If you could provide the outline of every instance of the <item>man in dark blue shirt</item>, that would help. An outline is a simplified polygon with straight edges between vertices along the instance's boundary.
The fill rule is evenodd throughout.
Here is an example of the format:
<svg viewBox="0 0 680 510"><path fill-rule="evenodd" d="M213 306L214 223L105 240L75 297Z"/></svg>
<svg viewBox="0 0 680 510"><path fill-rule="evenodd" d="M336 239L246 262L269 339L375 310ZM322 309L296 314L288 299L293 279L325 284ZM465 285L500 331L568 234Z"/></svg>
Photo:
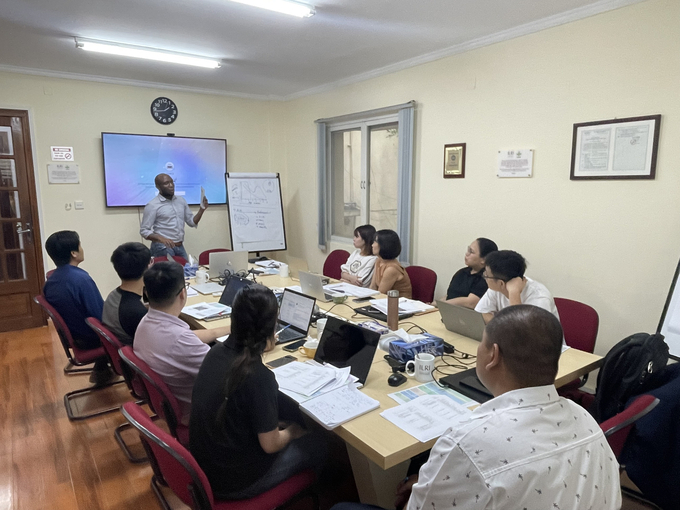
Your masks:
<svg viewBox="0 0 680 510"><path fill-rule="evenodd" d="M78 234L73 231L60 231L51 235L46 241L45 248L57 268L47 280L43 290L45 298L59 313L69 329L77 347L86 350L95 349L101 346L99 338L84 320L89 317L102 319L103 299L95 283L86 271L77 267L85 258ZM108 365L107 357L99 358L95 363L90 381L99 384L106 382L115 376Z"/></svg>

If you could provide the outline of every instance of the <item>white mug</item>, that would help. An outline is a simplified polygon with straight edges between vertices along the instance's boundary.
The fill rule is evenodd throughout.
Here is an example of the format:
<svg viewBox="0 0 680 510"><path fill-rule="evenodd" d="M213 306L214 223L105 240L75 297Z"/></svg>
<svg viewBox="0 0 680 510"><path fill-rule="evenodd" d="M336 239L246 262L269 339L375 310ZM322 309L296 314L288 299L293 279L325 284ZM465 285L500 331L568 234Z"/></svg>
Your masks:
<svg viewBox="0 0 680 510"><path fill-rule="evenodd" d="M324 328L325 328L327 321L327 319L323 318L324 319L319 319L316 321L317 335L317 340L321 340Z"/></svg>
<svg viewBox="0 0 680 510"><path fill-rule="evenodd" d="M432 372L434 368L434 364L435 356L428 353L420 353L415 356L415 360L408 361L405 366L406 373L410 376L415 376L419 382L428 382L433 380Z"/></svg>
<svg viewBox="0 0 680 510"><path fill-rule="evenodd" d="M279 276L283 278L288 278L289 276L289 268L288 264L282 263L281 263L279 267Z"/></svg>
<svg viewBox="0 0 680 510"><path fill-rule="evenodd" d="M197 284L204 284L208 282L208 273L205 271L200 270L196 271L195 279Z"/></svg>

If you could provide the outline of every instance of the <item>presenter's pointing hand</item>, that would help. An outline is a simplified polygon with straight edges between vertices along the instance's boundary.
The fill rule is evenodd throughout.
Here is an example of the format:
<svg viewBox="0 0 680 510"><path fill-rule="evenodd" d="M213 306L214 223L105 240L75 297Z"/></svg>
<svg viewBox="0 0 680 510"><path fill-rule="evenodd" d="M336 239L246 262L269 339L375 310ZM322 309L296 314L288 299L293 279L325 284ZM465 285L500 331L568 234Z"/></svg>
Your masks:
<svg viewBox="0 0 680 510"><path fill-rule="evenodd" d="M208 205L208 201L207 197L203 197L202 201L200 205L201 209L207 209Z"/></svg>

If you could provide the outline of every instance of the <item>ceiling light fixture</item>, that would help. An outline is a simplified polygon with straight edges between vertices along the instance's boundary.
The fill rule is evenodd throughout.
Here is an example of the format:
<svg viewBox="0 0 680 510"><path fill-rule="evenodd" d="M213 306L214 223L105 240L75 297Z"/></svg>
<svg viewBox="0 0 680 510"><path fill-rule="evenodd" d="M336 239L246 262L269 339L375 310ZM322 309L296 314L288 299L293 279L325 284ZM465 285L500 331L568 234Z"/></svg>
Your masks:
<svg viewBox="0 0 680 510"><path fill-rule="evenodd" d="M151 48L140 47L129 45L75 38L76 47L84 50L109 54L174 63L189 65L207 68L219 68L221 65L220 61L214 59L172 52Z"/></svg>
<svg viewBox="0 0 680 510"><path fill-rule="evenodd" d="M303 18L312 16L316 13L314 7L309 5L289 0L231 0L233 1L244 4L258 7L278 12Z"/></svg>

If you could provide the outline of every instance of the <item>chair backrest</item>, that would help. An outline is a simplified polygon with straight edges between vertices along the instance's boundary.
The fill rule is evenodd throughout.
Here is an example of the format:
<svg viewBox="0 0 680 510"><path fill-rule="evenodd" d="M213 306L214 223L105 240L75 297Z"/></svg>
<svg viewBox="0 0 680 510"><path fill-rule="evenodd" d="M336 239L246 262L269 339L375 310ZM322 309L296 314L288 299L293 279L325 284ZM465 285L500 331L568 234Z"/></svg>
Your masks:
<svg viewBox="0 0 680 510"><path fill-rule="evenodd" d="M210 253L221 252L225 252L232 251L228 249L219 248L215 249L212 249L206 250L200 253L199 256L198 264L200 265L204 265L204 266L209 264L209 255Z"/></svg>
<svg viewBox="0 0 680 510"><path fill-rule="evenodd" d="M602 429L613 452L618 459L628 437L636 421L650 412L658 405L659 399L651 395L646 394L640 396L633 401L626 409L600 424L601 429Z"/></svg>
<svg viewBox="0 0 680 510"><path fill-rule="evenodd" d="M412 298L426 303L430 303L434 301L434 296L437 280L437 274L431 269L421 266L408 266L405 269L411 281L412 291Z"/></svg>
<svg viewBox="0 0 680 510"><path fill-rule="evenodd" d="M184 257L178 256L172 256L172 259L177 262L184 267L187 263L187 261ZM153 258L153 262L154 264L160 262L166 262L168 261L167 256L159 256Z"/></svg>
<svg viewBox="0 0 680 510"><path fill-rule="evenodd" d="M155 465L160 471L164 480L173 492L181 499L183 503L195 510L206 510L214 508L214 500L208 479L189 451L173 437L156 425L142 408L133 402L127 402L122 406L121 411L130 424L138 430L142 440L147 446L155 460Z"/></svg>
<svg viewBox="0 0 680 510"><path fill-rule="evenodd" d="M177 428L182 414L179 402L158 374L145 362L135 354L132 347L128 346L123 346L119 351L122 361L131 367L131 369L139 375L143 382L145 387L149 405L156 414L167 423L169 430L173 437L177 437Z"/></svg>
<svg viewBox="0 0 680 510"><path fill-rule="evenodd" d="M554 298L563 330L566 344L570 347L591 353L594 351L599 325L599 317L595 309L586 304L576 301L564 298Z"/></svg>
<svg viewBox="0 0 680 510"><path fill-rule="evenodd" d="M69 329L61 316L52 305L49 304L43 295L38 295L34 297L34 301L44 309L51 319L59 337L63 348L69 360L73 360L73 354L77 349Z"/></svg>
<svg viewBox="0 0 680 510"><path fill-rule="evenodd" d="M323 270L323 275L332 278L340 280L341 276L341 265L348 261L350 253L345 250L339 249L331 252L327 257L324 263Z"/></svg>
<svg viewBox="0 0 680 510"><path fill-rule="evenodd" d="M122 363L119 351L125 345L118 339L116 335L112 332L100 321L93 317L89 317L85 321L97 334L104 349L108 355L114 370L117 374L123 376L128 387L135 397L135 398L142 399L146 398L146 391L144 387L142 379L133 371L126 369Z"/></svg>
<svg viewBox="0 0 680 510"><path fill-rule="evenodd" d="M55 271L55 269L54 269L47 271L46 275L46 279L50 278L50 277Z"/></svg>

